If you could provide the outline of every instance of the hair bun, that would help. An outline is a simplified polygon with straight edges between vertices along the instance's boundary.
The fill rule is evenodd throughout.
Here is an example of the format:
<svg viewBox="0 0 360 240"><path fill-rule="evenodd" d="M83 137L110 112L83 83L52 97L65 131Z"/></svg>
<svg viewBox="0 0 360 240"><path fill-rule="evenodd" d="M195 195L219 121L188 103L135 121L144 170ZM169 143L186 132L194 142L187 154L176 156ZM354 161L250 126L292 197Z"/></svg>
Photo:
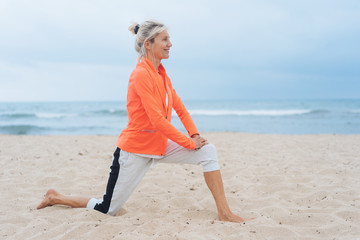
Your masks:
<svg viewBox="0 0 360 240"><path fill-rule="evenodd" d="M130 31L135 35L136 35L140 27L140 25L136 22L134 22L134 23L130 25L128 29L130 30L128 31Z"/></svg>

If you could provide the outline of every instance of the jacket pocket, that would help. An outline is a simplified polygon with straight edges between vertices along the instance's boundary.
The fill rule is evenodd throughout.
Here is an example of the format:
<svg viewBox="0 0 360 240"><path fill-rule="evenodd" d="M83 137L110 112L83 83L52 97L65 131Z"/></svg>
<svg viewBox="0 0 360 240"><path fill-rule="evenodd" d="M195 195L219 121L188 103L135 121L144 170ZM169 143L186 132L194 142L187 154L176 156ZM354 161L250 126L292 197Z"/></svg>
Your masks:
<svg viewBox="0 0 360 240"><path fill-rule="evenodd" d="M157 130L150 130L145 129L141 130L141 132L155 133Z"/></svg>

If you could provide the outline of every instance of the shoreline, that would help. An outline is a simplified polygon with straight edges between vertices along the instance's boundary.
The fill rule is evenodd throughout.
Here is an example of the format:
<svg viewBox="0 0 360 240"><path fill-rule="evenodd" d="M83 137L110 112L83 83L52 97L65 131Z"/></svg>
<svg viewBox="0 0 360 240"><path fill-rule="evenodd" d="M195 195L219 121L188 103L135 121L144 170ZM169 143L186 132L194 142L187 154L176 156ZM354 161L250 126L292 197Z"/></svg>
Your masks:
<svg viewBox="0 0 360 240"><path fill-rule="evenodd" d="M201 134L217 147L218 154L228 202L234 212L246 218L257 218L245 224L225 223L217 220L216 208L211 195L204 182L200 166L165 164L158 164L148 171L141 183L115 218L89 209L72 209L62 206L49 207L41 210L35 210L48 188L53 188L65 194L101 197L105 189L113 152L116 147L117 136L62 136L26 135L0 135L0 161L2 165L0 172L1 201L0 236L7 239L111 239L112 237L124 239L284 239L356 239L360 237L360 188L360 145L360 134L334 134L294 135L276 134L262 134L227 132L210 132Z"/></svg>

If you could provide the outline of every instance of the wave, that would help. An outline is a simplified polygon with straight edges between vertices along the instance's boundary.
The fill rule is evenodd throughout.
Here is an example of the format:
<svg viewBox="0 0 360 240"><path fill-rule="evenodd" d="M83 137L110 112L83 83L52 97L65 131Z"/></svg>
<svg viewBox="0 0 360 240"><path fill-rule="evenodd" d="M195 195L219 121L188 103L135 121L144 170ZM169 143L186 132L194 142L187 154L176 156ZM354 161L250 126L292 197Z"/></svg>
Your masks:
<svg viewBox="0 0 360 240"><path fill-rule="evenodd" d="M12 120L27 119L52 119L71 118L75 118L81 116L93 116L91 115L100 116L127 116L127 111L125 110L109 109L107 110L102 110L89 112L81 113L51 113L47 112L27 113L0 113L0 119Z"/></svg>
<svg viewBox="0 0 360 240"><path fill-rule="evenodd" d="M197 109L190 109L189 112L192 116L290 116L294 115L317 114L326 114L331 112L329 110L319 109L312 110L306 109L291 109L283 110L285 109L262 110L219 110ZM84 116L119 116L123 117L128 115L126 110L118 109L104 109L106 110L91 111L77 114L75 113L49 113L45 112L33 113L0 113L0 119L28 119L32 118L43 119L53 119L70 118L74 118ZM360 114L360 110L350 110L349 112L353 114ZM175 111L173 114L176 115Z"/></svg>
<svg viewBox="0 0 360 240"><path fill-rule="evenodd" d="M36 116L36 114L30 113L2 113L4 114L0 114L0 117L3 118L10 118L14 119L23 118L35 118Z"/></svg>
<svg viewBox="0 0 360 240"><path fill-rule="evenodd" d="M347 112L354 114L360 114L360 109L356 109L352 110L350 110Z"/></svg>
<svg viewBox="0 0 360 240"><path fill-rule="evenodd" d="M34 118L59 118L72 117L76 116L76 114L62 113L2 113L1 115L0 113L0 118L15 119Z"/></svg>
<svg viewBox="0 0 360 240"><path fill-rule="evenodd" d="M63 113L37 113L35 114L37 118L58 118L73 117L77 116L77 114Z"/></svg>
<svg viewBox="0 0 360 240"><path fill-rule="evenodd" d="M332 112L329 110L321 109L315 109L317 110L312 110L311 109L310 114L326 114Z"/></svg>
<svg viewBox="0 0 360 240"><path fill-rule="evenodd" d="M316 110L295 109L293 110L245 110L241 111L237 110L189 110L189 113L194 116L198 115L199 116L284 116L299 115L315 113L320 113L320 112Z"/></svg>
<svg viewBox="0 0 360 240"><path fill-rule="evenodd" d="M114 109L105 109L107 110L102 110L91 112L98 115L104 115L121 116L127 116L127 112L126 110Z"/></svg>
<svg viewBox="0 0 360 240"><path fill-rule="evenodd" d="M48 130L48 128L35 126L36 125L7 125L3 126L0 126L0 133L3 134L22 135L33 133L37 134L42 132Z"/></svg>

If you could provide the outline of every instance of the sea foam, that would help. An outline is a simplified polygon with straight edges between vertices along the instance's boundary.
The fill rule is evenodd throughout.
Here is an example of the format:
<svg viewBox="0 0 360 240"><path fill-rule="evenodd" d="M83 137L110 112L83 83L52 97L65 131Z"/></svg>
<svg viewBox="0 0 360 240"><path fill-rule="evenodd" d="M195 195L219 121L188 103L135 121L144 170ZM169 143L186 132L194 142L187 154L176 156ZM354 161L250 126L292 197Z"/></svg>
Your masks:
<svg viewBox="0 0 360 240"><path fill-rule="evenodd" d="M244 111L236 110L189 110L190 115L215 116L281 116L298 115L307 114L312 112L312 110L298 109L295 109L291 110L242 110Z"/></svg>

